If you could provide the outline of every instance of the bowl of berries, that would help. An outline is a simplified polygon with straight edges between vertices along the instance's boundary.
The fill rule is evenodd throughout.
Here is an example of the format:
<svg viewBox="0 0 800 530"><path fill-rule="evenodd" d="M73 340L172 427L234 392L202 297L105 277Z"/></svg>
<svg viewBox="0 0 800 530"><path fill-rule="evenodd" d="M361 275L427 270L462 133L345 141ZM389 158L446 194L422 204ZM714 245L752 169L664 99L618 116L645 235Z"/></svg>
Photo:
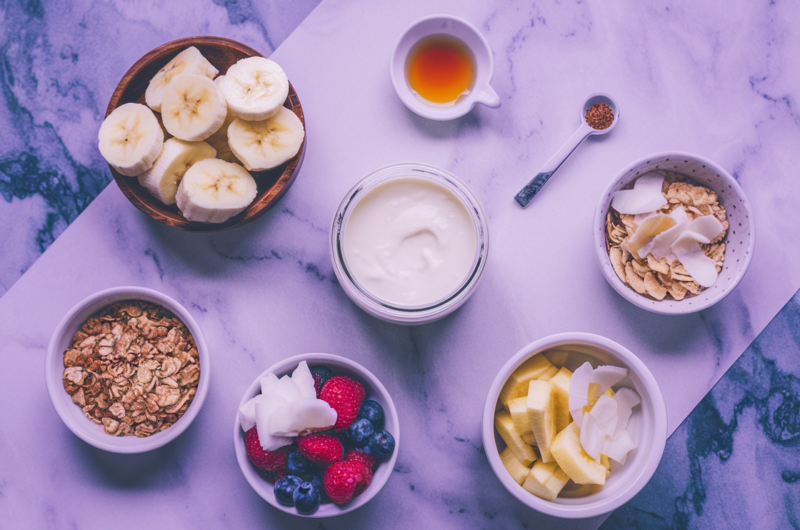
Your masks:
<svg viewBox="0 0 800 530"><path fill-rule="evenodd" d="M331 354L314 353L295 356L273 365L254 380L242 398L235 422L234 443L238 463L247 481L262 498L281 511L302 517L331 517L350 512L365 504L376 495L388 480L396 461L399 444L399 424L396 410L388 391L372 373L354 361Z"/></svg>

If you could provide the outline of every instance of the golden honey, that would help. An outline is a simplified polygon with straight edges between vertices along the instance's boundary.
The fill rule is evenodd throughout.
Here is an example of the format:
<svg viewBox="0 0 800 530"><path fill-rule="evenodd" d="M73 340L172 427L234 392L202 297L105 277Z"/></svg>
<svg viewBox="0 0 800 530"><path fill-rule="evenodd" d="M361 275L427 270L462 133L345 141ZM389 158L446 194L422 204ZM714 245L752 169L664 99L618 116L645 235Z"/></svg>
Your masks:
<svg viewBox="0 0 800 530"><path fill-rule="evenodd" d="M464 42L450 35L437 34L423 38L413 46L406 61L406 77L411 90L424 100L437 105L454 104L461 95L469 93L475 81L475 61L471 51Z"/></svg>

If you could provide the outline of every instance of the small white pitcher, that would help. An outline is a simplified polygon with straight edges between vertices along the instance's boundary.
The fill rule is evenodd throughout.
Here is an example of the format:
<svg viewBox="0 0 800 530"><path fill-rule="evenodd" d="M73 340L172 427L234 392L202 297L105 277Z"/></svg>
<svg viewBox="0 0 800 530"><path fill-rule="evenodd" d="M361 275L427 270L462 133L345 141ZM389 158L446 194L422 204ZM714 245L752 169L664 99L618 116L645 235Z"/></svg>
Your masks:
<svg viewBox="0 0 800 530"><path fill-rule="evenodd" d="M402 33L394 47L390 64L390 73L393 85L402 102L413 112L428 119L443 121L454 119L466 115L478 102L492 108L500 107L501 102L499 97L489 84L493 75L494 66L491 48L482 34L470 23L460 18L449 15L432 15L420 19L413 23ZM447 106L438 106L427 103L412 92L406 77L406 60L411 50L417 42L426 37L438 34L446 34L463 41L470 49L475 61L475 76L474 85L469 93L459 98L454 105Z"/></svg>

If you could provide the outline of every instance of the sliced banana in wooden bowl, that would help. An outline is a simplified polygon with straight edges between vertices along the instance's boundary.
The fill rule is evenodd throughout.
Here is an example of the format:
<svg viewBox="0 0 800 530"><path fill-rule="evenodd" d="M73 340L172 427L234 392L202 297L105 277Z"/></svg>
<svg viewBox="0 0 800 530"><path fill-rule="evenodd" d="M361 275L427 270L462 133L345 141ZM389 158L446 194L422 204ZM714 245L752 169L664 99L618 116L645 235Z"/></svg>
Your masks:
<svg viewBox="0 0 800 530"><path fill-rule="evenodd" d="M109 103L105 120L98 134L99 148L121 190L136 207L155 220L181 230L200 232L224 230L249 222L268 210L290 187L302 163L305 145L304 114L296 93L281 66L239 42L217 37L193 37L170 42L143 56L122 78Z"/></svg>

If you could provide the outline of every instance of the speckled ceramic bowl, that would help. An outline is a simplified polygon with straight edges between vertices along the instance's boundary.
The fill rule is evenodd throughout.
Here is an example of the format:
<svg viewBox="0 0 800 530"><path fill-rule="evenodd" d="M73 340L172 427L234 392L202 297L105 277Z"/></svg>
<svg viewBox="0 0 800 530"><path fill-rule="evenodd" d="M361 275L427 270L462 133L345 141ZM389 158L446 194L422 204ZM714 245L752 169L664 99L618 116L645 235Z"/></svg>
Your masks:
<svg viewBox="0 0 800 530"><path fill-rule="evenodd" d="M391 433L395 441L395 450L388 460L380 461L374 472L372 481L362 494L356 497L349 504L339 505L330 503L322 504L316 512L310 515L300 515L294 507L282 505L275 498L273 484L261 476L249 460L245 447L245 433L242 429L238 417L238 407L234 427L234 446L239 466L247 481L259 496L277 509L299 517L316 518L332 517L350 512L366 504L379 492L389 479L396 462L400 446L400 431L398 415L389 393L379 380L368 370L354 361L335 355L323 353L309 353L291 357L273 365L256 377L245 393L240 403L239 407L260 393L260 380L271 372L280 377L293 371L301 361L306 361L310 367L317 365L324 365L330 368L334 374L350 377L363 385L366 392L366 398L376 401L382 406L385 416L385 429Z"/></svg>
<svg viewBox="0 0 800 530"><path fill-rule="evenodd" d="M128 286L108 289L96 293L79 302L69 311L58 325L52 336L45 359L45 373L48 392L56 412L68 428L77 436L90 445L109 452L127 454L146 452L163 446L178 437L193 421L204 404L210 382L210 357L202 332L190 313L175 300L155 290L139 287ZM127 300L139 300L162 306L171 312L185 324L193 336L199 354L200 374L196 395L188 409L175 424L165 430L148 437L140 438L133 436L118 437L106 434L102 427L86 418L81 408L73 403L71 396L65 390L62 381L64 369L63 354L68 348L72 337L89 317L111 304Z"/></svg>
<svg viewBox="0 0 800 530"><path fill-rule="evenodd" d="M626 348L608 338L586 333L561 333L538 340L521 349L502 367L489 389L483 413L482 434L485 452L493 471L506 489L524 504L540 512L556 517L575 519L597 516L614 510L635 496L649 481L659 464L665 447L667 432L667 415L662 395L656 380L641 360ZM637 391L642 401L633 410L627 429L637 448L631 451L624 466L612 461L612 472L603 487L591 486L576 487L571 481L556 499L550 502L533 495L516 482L504 467L499 455L506 445L494 429L494 418L500 392L511 373L527 359L553 348L571 352L565 367L573 370L588 360L594 366L606 364L628 368L628 375L613 388L627 387Z"/></svg>
<svg viewBox="0 0 800 530"><path fill-rule="evenodd" d="M622 297L634 304L649 311L662 314L687 314L707 309L727 296L741 281L752 259L755 242L755 235L752 209L737 181L724 169L710 160L693 154L677 152L666 152L648 156L632 163L621 171L610 183L601 197L595 213L593 230L596 255L601 269L607 281ZM605 241L605 221L614 193L629 186L640 176L657 169L684 175L716 192L726 210L730 227L726 242L724 266L715 284L694 296L688 296L679 302L670 298L659 301L639 294L617 277L610 260Z"/></svg>

